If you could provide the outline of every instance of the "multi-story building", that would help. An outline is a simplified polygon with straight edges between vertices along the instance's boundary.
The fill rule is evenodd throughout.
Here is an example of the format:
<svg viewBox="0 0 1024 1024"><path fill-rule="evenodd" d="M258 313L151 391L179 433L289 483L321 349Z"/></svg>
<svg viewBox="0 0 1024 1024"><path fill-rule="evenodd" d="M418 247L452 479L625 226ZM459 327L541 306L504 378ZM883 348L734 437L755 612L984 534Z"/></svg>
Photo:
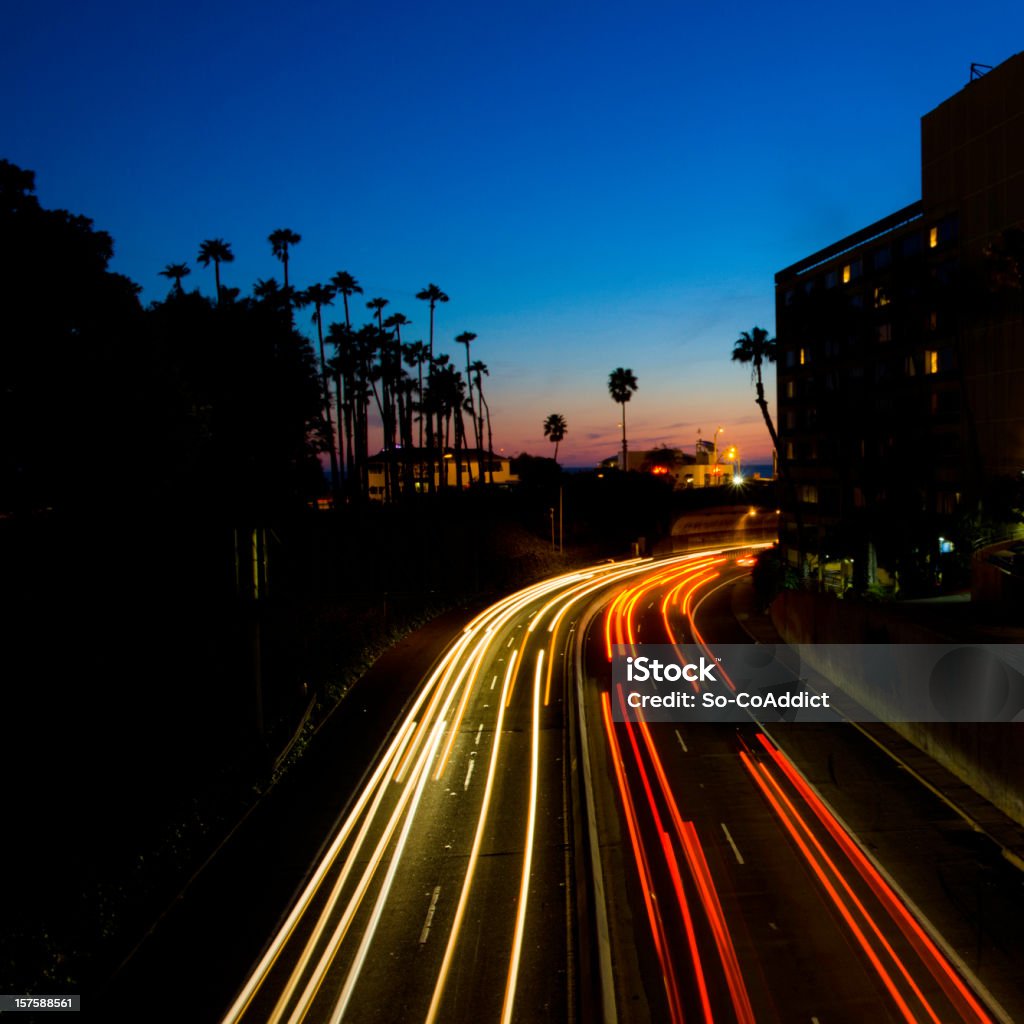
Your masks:
<svg viewBox="0 0 1024 1024"><path fill-rule="evenodd" d="M462 449L457 455L449 448L440 453L417 449L399 449L381 452L368 463L368 490L371 501L386 501L389 493L389 478L393 485L393 494L401 491L405 474L409 475L412 492L423 493L428 492L431 474L435 491L441 487L464 488L482 483L506 487L518 482L518 476L512 471L511 460L503 455L492 455L484 449Z"/></svg>
<svg viewBox="0 0 1024 1024"><path fill-rule="evenodd" d="M874 582L879 569L883 583L900 571L905 580L937 574L941 553L963 542L997 481L1019 479L1024 463L1024 294L1021 289L1024 254L1018 229L1024 228L1024 53L981 76L921 119L922 199L813 254L776 274L777 375L780 455L792 484L780 536L791 562L803 561L818 577L842 586Z"/></svg>

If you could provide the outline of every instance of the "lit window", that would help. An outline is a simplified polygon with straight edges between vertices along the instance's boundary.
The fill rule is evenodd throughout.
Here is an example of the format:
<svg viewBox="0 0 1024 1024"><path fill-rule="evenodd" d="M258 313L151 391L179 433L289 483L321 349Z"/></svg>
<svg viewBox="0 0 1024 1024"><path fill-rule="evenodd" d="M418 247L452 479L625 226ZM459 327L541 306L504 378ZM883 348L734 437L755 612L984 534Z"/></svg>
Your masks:
<svg viewBox="0 0 1024 1024"><path fill-rule="evenodd" d="M939 240L939 230L937 226L930 227L929 238L929 248L936 248Z"/></svg>
<svg viewBox="0 0 1024 1024"><path fill-rule="evenodd" d="M874 307L878 308L886 306L891 302L883 287L874 287Z"/></svg>
<svg viewBox="0 0 1024 1024"><path fill-rule="evenodd" d="M848 264L843 266L842 273L842 279L844 284L849 283L851 279L851 266Z"/></svg>
<svg viewBox="0 0 1024 1024"><path fill-rule="evenodd" d="M806 351L803 347L799 351L799 364L802 366L806 364Z"/></svg>
<svg viewBox="0 0 1024 1024"><path fill-rule="evenodd" d="M792 379L786 382L786 397L791 399L795 397L795 383Z"/></svg>
<svg viewBox="0 0 1024 1024"><path fill-rule="evenodd" d="M924 354L924 370L925 374L935 374L939 372L938 350L926 350Z"/></svg>

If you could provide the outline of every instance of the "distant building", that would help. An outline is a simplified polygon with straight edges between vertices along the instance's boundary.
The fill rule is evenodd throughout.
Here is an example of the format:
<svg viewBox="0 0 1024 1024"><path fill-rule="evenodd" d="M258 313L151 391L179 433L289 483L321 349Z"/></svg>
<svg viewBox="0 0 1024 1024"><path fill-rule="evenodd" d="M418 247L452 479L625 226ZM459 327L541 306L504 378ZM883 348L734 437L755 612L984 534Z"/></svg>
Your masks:
<svg viewBox="0 0 1024 1024"><path fill-rule="evenodd" d="M628 471L644 472L657 476L671 477L677 489L684 488L732 485L736 471L734 461L724 461L724 451L717 453L710 442L698 441L694 455L677 448L663 447L653 449L627 452ZM600 470L616 470L620 468L621 456L620 452L600 462Z"/></svg>
<svg viewBox="0 0 1024 1024"><path fill-rule="evenodd" d="M1019 476L1024 466L1024 294L1021 290L1024 255L1014 229L1024 227L1024 53L978 78L921 119L922 199L806 257L776 274L777 394L781 455L789 469L804 531L801 539L791 495L780 534L791 562L797 563L801 546L813 572L840 585L891 580L895 571L935 573L941 551L948 551L994 480Z"/></svg>
<svg viewBox="0 0 1024 1024"><path fill-rule="evenodd" d="M389 494L388 467L392 467L391 480L397 480L400 488L407 475L416 494L428 491L432 474L435 490L441 486L443 479L445 486L466 488L480 483L481 477L484 483L505 486L518 482L518 476L512 472L510 459L502 455L491 456L486 450L462 449L457 460L453 449L445 449L442 454L414 448L380 452L368 462L368 486L370 500L384 502Z"/></svg>

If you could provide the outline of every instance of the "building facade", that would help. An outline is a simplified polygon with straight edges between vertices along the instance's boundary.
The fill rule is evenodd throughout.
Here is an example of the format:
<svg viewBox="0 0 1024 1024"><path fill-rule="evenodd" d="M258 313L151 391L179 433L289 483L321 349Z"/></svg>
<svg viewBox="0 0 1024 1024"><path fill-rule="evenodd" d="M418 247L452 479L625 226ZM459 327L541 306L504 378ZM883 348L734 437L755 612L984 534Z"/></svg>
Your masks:
<svg viewBox="0 0 1024 1024"><path fill-rule="evenodd" d="M882 583L939 576L944 556L968 541L999 482L1019 479L1024 466L1024 292L1020 291L1021 257L1018 230L1024 226L1024 53L983 75L921 119L922 199L811 255L776 274L778 434L789 485L780 538L790 560L838 589Z"/></svg>
<svg viewBox="0 0 1024 1024"><path fill-rule="evenodd" d="M443 486L464 489L481 483L508 486L518 482L518 476L512 472L510 459L502 455L492 455L485 450L461 449L457 459L453 450L448 449L441 453L432 453L417 449L397 449L387 452L382 451L368 463L368 487L370 500L382 502L389 500L391 490L400 493L407 475L410 481L410 489L415 493L429 492L431 474L435 491Z"/></svg>

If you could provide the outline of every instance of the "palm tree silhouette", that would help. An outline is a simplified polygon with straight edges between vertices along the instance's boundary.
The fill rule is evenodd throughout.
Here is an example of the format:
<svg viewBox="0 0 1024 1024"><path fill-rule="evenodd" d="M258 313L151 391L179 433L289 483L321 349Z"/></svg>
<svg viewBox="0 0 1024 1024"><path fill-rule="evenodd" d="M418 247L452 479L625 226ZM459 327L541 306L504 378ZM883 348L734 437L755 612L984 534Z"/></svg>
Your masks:
<svg viewBox="0 0 1024 1024"><path fill-rule="evenodd" d="M752 364L751 373L751 380L755 385L757 396L755 400L761 411L778 458L781 460L782 455L776 430L769 413L763 385L762 367L765 362L772 363L776 362L777 350L776 339L768 337L768 331L756 326L750 332L744 331L735 342L731 357L733 361Z"/></svg>
<svg viewBox="0 0 1024 1024"><path fill-rule="evenodd" d="M480 402L479 421L479 434L481 438L481 448L485 413L486 418L488 442L487 446L488 454L488 482L493 485L494 460L493 443L489 406L484 395L482 384L482 375L490 375L486 364L478 360L472 364L471 370L474 374L474 381Z"/></svg>
<svg viewBox="0 0 1024 1024"><path fill-rule="evenodd" d="M281 261L283 266L284 286L286 292L289 286L288 268L289 264L289 248L301 242L301 236L290 229L283 228L274 230L267 238L272 247L273 255Z"/></svg>
<svg viewBox="0 0 1024 1024"><path fill-rule="evenodd" d="M296 297L296 305L314 304L313 320L316 324L318 333L320 369L323 398L323 405L327 430L331 471L332 491L337 495L339 484L339 473L332 421L332 407L329 378L326 362L323 335L322 312L323 307L332 303L335 295L334 287L314 283Z"/></svg>
<svg viewBox="0 0 1024 1024"><path fill-rule="evenodd" d="M429 302L429 338L428 387L433 378L435 364L434 355L434 316L435 308L438 302L445 303L449 302L449 296L445 293L434 283L429 283L427 287L416 294L417 299ZM432 418L428 417L428 432L427 441L428 447L433 448L434 444ZM433 491L434 472L431 466L428 471L429 488ZM446 481L442 474L441 479L442 484Z"/></svg>
<svg viewBox="0 0 1024 1024"><path fill-rule="evenodd" d="M465 331L456 336L455 342L466 346L466 380L469 392L468 399L474 426L474 434L477 434L476 427L477 422L476 415L476 408L473 397L473 379L471 373L470 348L472 341L477 338L476 333ZM480 450L481 444L477 435L477 480L482 480L482 466L480 460ZM472 475L470 465L467 459L467 471L471 482Z"/></svg>
<svg viewBox="0 0 1024 1024"><path fill-rule="evenodd" d="M217 299L219 305L222 295L220 273L220 264L234 261L235 258L230 245L221 238L205 240L201 243L197 259L200 264L207 266L212 262L215 268L215 279Z"/></svg>
<svg viewBox="0 0 1024 1024"><path fill-rule="evenodd" d="M564 438L567 431L567 424L563 415L555 413L551 413L546 419L543 425L544 435L555 444L554 457L554 461L557 462L559 444Z"/></svg>
<svg viewBox="0 0 1024 1024"><path fill-rule="evenodd" d="M608 386L609 392L614 401L622 406L622 457L621 468L624 472L628 469L626 428L625 405L631 399L632 393L638 389L638 384L636 378L631 369L618 367L609 375Z"/></svg>
<svg viewBox="0 0 1024 1024"><path fill-rule="evenodd" d="M351 394L353 387L352 370L356 364L350 353L343 354L340 349L343 341L351 347L352 341L349 299L354 294L363 294L363 290L353 275L346 271L340 271L331 278L331 283L343 299L345 315L345 331L335 333L336 356L335 363L338 368L336 375L336 391L339 404L339 423L344 416L346 457L349 474L353 471L355 464L355 450L353 434L353 404ZM339 438L339 449L342 442Z"/></svg>
<svg viewBox="0 0 1024 1024"><path fill-rule="evenodd" d="M185 263L167 264L164 269L159 272L160 275L173 280L173 290L179 295L183 294L183 289L181 283L182 278L189 275L191 271Z"/></svg>

